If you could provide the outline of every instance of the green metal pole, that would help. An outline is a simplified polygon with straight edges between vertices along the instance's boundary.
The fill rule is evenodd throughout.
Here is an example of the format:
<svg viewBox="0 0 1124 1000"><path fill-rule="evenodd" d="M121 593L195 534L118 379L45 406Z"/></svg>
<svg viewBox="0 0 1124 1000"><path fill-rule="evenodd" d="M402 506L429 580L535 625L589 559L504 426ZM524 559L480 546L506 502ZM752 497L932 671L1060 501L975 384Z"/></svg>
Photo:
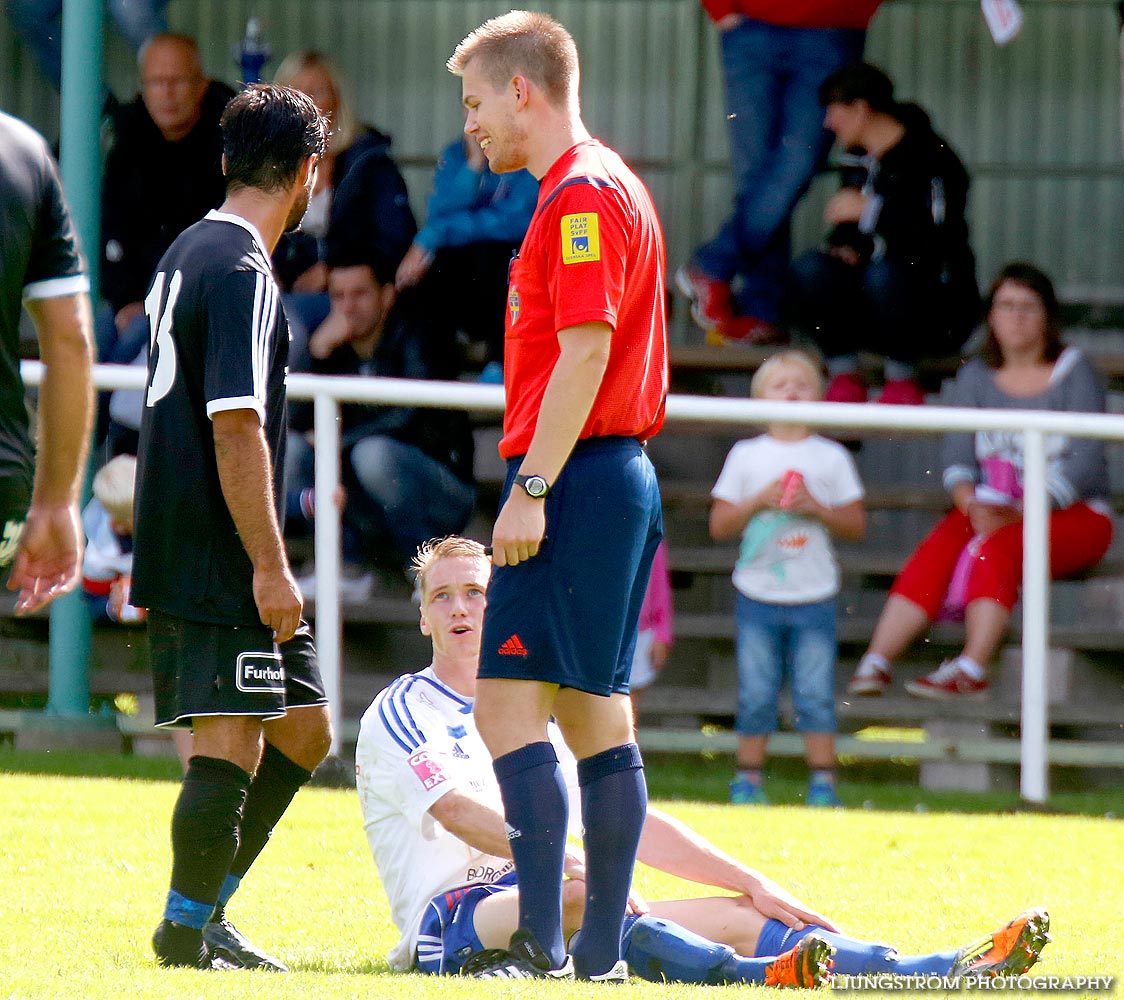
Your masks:
<svg viewBox="0 0 1124 1000"><path fill-rule="evenodd" d="M100 126L104 95L102 73L104 3L99 0L64 0L62 20L62 71L60 141L61 174L69 205L85 254L95 301L98 287L100 251ZM51 606L49 628L49 680L48 713L70 716L85 716L89 713L90 691L88 669L91 634L91 619L82 593L76 591L57 599Z"/></svg>

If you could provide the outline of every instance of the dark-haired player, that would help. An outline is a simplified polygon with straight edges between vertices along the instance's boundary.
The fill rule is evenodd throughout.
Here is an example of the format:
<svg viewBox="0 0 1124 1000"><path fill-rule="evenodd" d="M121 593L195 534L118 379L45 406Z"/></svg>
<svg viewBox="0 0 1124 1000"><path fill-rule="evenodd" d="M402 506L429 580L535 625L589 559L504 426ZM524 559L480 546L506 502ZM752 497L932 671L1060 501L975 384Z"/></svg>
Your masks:
<svg viewBox="0 0 1124 1000"><path fill-rule="evenodd" d="M149 627L158 726L193 727L194 750L172 817L172 873L165 913L152 942L160 964L206 968L257 967L285 971L284 964L253 947L226 920L223 909L287 807L330 747L330 721L309 628L301 620L302 600L288 564L280 529L286 412L284 377L288 351L288 328L269 257L282 233L300 224L325 144L325 123L307 96L282 86L251 86L231 101L222 117L226 202L177 238L158 266L145 302L152 340L137 474L134 598L150 609Z"/></svg>
<svg viewBox="0 0 1124 1000"><path fill-rule="evenodd" d="M43 138L21 121L0 113L0 571L12 564L7 586L18 592L17 613L34 611L77 583L82 545L77 503L92 414L90 373L92 333L89 285L54 161ZM36 326L46 374L39 393L37 462L29 431L28 415L19 368L19 327L22 301Z"/></svg>
<svg viewBox="0 0 1124 1000"><path fill-rule="evenodd" d="M647 797L642 760L634 738L628 688L640 607L663 526L658 486L642 444L662 427L668 382L664 239L648 190L617 154L590 136L579 115L577 46L564 27L546 14L515 11L485 22L459 44L447 67L461 78L467 135L477 142L495 173L525 168L541 182L538 205L511 271L505 341L506 410L500 452L509 467L492 541L496 567L485 626L475 711L482 736L495 761L521 887L519 929L512 940L511 961L531 963L543 973L566 968L561 891L568 808L556 752L546 735L553 714L578 759L588 872L584 925L572 949L577 976L613 981L624 977L620 949L623 918Z"/></svg>

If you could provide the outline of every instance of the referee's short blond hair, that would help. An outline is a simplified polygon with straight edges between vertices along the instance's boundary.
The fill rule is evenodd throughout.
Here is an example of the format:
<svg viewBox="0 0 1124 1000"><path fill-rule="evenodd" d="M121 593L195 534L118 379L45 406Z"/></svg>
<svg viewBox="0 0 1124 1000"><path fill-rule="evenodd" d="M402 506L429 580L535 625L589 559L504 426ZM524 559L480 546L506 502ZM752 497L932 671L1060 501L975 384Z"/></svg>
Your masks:
<svg viewBox="0 0 1124 1000"><path fill-rule="evenodd" d="M115 457L105 464L94 477L92 489L94 495L101 503L117 525L131 529L133 525L133 513L136 461L134 456L121 454Z"/></svg>

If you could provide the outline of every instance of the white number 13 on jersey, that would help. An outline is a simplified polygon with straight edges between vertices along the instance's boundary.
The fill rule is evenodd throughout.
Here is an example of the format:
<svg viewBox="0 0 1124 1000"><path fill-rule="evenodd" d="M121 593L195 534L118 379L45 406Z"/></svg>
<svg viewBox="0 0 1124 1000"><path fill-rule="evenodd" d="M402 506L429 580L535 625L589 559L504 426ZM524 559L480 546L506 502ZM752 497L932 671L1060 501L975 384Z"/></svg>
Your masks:
<svg viewBox="0 0 1124 1000"><path fill-rule="evenodd" d="M182 271L176 270L169 283L167 297L161 309L166 273L162 271L157 273L152 287L144 303L150 329L150 356L154 350L156 359L146 396L146 407L152 407L169 392L175 380L177 365L175 347L171 332L174 307L182 284Z"/></svg>

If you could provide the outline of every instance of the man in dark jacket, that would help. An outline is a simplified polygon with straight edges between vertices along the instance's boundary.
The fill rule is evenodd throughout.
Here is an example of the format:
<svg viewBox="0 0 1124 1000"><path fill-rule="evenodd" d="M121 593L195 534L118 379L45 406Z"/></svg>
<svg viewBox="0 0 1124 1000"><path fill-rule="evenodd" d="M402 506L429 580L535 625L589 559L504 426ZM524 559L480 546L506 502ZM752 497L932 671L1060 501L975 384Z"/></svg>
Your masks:
<svg viewBox="0 0 1124 1000"><path fill-rule="evenodd" d="M343 404L341 426L342 478L346 493L344 513L344 556L354 562L377 562L406 569L419 545L430 538L460 532L470 518L475 498L473 474L473 438L465 412L408 406ZM454 358L426 335L426 293L418 288L396 294L394 282L398 259L339 249L329 259L329 292L332 310L310 339L310 370L317 374L422 379L454 379L457 374ZM311 427L310 406L294 407L291 418L290 494L312 486L312 451L307 441L297 436Z"/></svg>
<svg viewBox="0 0 1124 1000"><path fill-rule="evenodd" d="M177 235L223 202L225 187L222 166L221 114L234 91L204 75L196 42L183 34L156 34L142 48L138 59L141 81L141 95L115 114L113 144L107 157L103 185L103 241L102 294L113 310L113 322L99 331L99 360L130 363L147 341L143 299L156 265Z"/></svg>
<svg viewBox="0 0 1124 1000"><path fill-rule="evenodd" d="M964 166L946 141L934 131L926 113L915 105L895 102L892 82L879 68L858 62L831 75L819 90L827 127L846 151L841 188L828 202L824 219L832 226L826 248L808 253L793 265L793 309L795 322L817 341L826 356L831 377L827 400L865 402L868 390L858 370L858 351L869 351L885 357L885 384L880 400L886 403L920 404L924 398L915 378L917 361L947 355L962 346L978 316L979 300L966 216L969 179Z"/></svg>

